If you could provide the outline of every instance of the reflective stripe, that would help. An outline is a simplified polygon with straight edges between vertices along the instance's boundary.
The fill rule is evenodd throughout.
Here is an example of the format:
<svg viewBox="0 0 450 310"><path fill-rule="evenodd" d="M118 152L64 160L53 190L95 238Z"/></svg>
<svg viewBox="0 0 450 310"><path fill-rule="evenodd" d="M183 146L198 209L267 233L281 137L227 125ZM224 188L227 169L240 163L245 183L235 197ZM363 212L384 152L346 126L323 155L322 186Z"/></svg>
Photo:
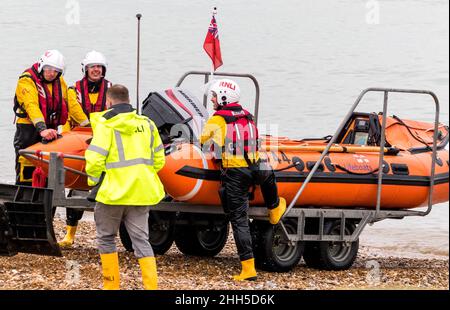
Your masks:
<svg viewBox="0 0 450 310"><path fill-rule="evenodd" d="M151 161L153 161L154 155L153 145L154 141L153 130L154 132L154 127L151 122L150 119L147 119L148 123L149 123L150 131L150 157ZM156 153L156 150L155 151Z"/></svg>
<svg viewBox="0 0 450 310"><path fill-rule="evenodd" d="M153 150L155 151L153 152L158 152L164 149L164 145L162 144L161 144Z"/></svg>
<svg viewBox="0 0 450 310"><path fill-rule="evenodd" d="M240 134L239 129L236 123L234 125L237 137L237 140L240 140L241 138Z"/></svg>
<svg viewBox="0 0 450 310"><path fill-rule="evenodd" d="M120 162L125 161L125 157L123 144L121 136L119 131L115 130L114 131L116 142L118 152L119 160Z"/></svg>
<svg viewBox="0 0 450 310"><path fill-rule="evenodd" d="M152 124L150 123L152 122L149 122L150 128L151 140L150 144L150 148L153 148L154 141L154 137L153 134L154 128Z"/></svg>
<svg viewBox="0 0 450 310"><path fill-rule="evenodd" d="M149 165L153 165L153 159L137 158L135 159L127 160L116 162L110 163L106 163L106 169L120 168L132 166L142 164Z"/></svg>
<svg viewBox="0 0 450 310"><path fill-rule="evenodd" d="M88 178L92 181L96 183L97 183L101 180L99 178L93 177L88 175Z"/></svg>
<svg viewBox="0 0 450 310"><path fill-rule="evenodd" d="M92 145L89 145L88 149L86 149L100 154L106 157L107 156L108 156L109 151L102 148L98 146L94 145L90 144Z"/></svg>
<svg viewBox="0 0 450 310"><path fill-rule="evenodd" d="M123 143L121 135L119 131L115 130L114 131L118 153L119 158L119 162L106 163L106 169L120 168L143 164L146 165L154 165L153 156L153 132L154 126L149 122L151 133L150 131L151 139L150 143L151 149L151 156L149 159L145 158L138 158L127 160L125 160L125 156Z"/></svg>
<svg viewBox="0 0 450 310"><path fill-rule="evenodd" d="M253 131L253 130L252 126L253 128L252 124L248 123L248 125L250 133L250 140L252 140L254 136Z"/></svg>
<svg viewBox="0 0 450 310"><path fill-rule="evenodd" d="M87 119L79 124L81 125L79 126L83 127L89 124L89 120Z"/></svg>

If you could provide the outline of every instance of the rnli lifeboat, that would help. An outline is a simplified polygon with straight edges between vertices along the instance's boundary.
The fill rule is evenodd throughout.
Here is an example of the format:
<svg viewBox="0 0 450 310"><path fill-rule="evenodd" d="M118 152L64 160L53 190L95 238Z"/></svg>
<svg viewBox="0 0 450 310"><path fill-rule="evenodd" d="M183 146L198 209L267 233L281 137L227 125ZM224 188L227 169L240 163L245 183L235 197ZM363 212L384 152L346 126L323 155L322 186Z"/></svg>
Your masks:
<svg viewBox="0 0 450 310"><path fill-rule="evenodd" d="M151 93L144 103L143 113L155 121L165 146L166 154L166 165L159 173L167 193L175 200L190 204L219 205L220 166L211 153L202 151L195 142L208 115L206 109L188 91L177 89L156 93ZM378 170L380 153L380 132L381 116L374 113L354 113L337 137L336 141L311 179L296 206L317 206L349 208L375 208L377 197ZM381 200L381 209L410 209L427 205L430 183L434 124L403 119L393 116L387 118L385 135L386 143L384 154ZM293 140L286 137L262 136L260 151L261 160L269 162L275 172L280 195L291 201L319 158L330 138ZM47 144L39 143L28 148L24 155L34 164L48 171L47 156L35 156L47 152L60 152L64 154L83 156L93 135L89 128L78 128L64 134L59 139ZM449 201L449 154L446 148L449 138L449 128L441 123L439 127L433 193L433 204ZM85 162L77 159L65 158L67 188L89 190L84 172ZM263 205L261 191L257 187L251 196L251 205ZM188 125L174 130L179 124ZM183 139L184 133L190 137Z"/></svg>

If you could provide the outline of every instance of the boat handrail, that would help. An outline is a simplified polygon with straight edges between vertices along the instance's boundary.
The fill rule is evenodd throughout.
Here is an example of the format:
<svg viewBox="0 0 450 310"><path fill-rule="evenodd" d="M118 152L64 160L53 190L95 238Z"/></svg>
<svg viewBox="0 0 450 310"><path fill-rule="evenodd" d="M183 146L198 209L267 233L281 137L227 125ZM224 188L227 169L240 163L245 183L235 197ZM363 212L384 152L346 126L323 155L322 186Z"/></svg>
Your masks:
<svg viewBox="0 0 450 310"><path fill-rule="evenodd" d="M361 92L357 99L345 117L321 154L314 166L290 203L282 219L288 214L302 194L314 174L317 170L332 146L336 141L338 135L343 129L352 116L356 108L360 103L363 97L370 92L384 92L381 134L381 140L379 150L378 181L377 186L377 192L376 211L374 217L374 222L379 216L380 212L382 183L383 169L379 169L383 164L385 145L385 136L387 112L388 100L388 93L398 93L421 94L429 95L434 99L435 105L435 118L433 139L432 156L430 180L430 189L428 195L428 207L426 211L421 211L417 212L417 215L424 216L430 213L432 209L432 202L435 173L435 169L437 150L437 145L440 109L439 100L434 92L426 90L400 89L392 88L367 88ZM280 220L280 222L283 230L287 236L288 232Z"/></svg>
<svg viewBox="0 0 450 310"><path fill-rule="evenodd" d="M19 150L19 155L23 156L26 158L30 158L34 160L39 160L46 163L50 165L50 160L48 160L41 157L43 156L48 156L50 159L51 153L55 153L56 152L48 152L29 150ZM59 152L55 154L57 154L58 157L77 160L85 161L85 157L76 155L66 154ZM62 167L66 170L82 176L87 176L87 174L83 172L69 167L64 166Z"/></svg>
<svg viewBox="0 0 450 310"><path fill-rule="evenodd" d="M256 126L258 121L259 107L260 89L259 84L257 80L254 76L250 74L232 73L218 72L214 72L214 76L235 77L249 78L254 83L255 87L255 106L253 115ZM176 87L180 87L183 82L188 76L193 75L204 75L204 84L208 84L211 72L203 71L189 71L182 75L176 84ZM206 109L207 106L207 97L204 93L203 100L203 104Z"/></svg>

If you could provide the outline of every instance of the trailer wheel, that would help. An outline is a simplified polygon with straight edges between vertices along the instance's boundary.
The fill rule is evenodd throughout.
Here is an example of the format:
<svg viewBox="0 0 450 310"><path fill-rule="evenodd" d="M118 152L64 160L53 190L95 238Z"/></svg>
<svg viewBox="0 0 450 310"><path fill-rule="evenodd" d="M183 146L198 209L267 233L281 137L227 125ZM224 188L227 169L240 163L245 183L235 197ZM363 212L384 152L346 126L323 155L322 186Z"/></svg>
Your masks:
<svg viewBox="0 0 450 310"><path fill-rule="evenodd" d="M254 220L251 224L253 249L254 249L255 262L258 268L268 271L281 272L286 272L291 270L300 262L304 249L304 242L296 242L293 244L289 244L283 237L282 229L280 225L272 225L266 221L262 221ZM297 229L296 221L288 220L283 222L288 233L296 234Z"/></svg>
<svg viewBox="0 0 450 310"><path fill-rule="evenodd" d="M208 223L207 225L196 225L195 221L190 224L178 224L175 228L175 243L177 247L183 254L187 255L209 257L216 256L224 247L227 241L229 232L229 226L227 221L224 216L219 215L203 215L201 219L198 214L196 216L196 221L202 221ZM190 215L183 214L179 214L179 220L183 221L188 219Z"/></svg>
<svg viewBox="0 0 450 310"><path fill-rule="evenodd" d="M168 251L172 245L174 240L174 233L176 214L171 212L151 211L150 210L148 223L149 227L149 241L152 247L155 254L162 255ZM121 223L119 231L120 238L122 243L126 250L132 252L133 250L132 246L132 242L124 224Z"/></svg>
<svg viewBox="0 0 450 310"><path fill-rule="evenodd" d="M309 267L327 270L345 270L350 268L356 259L359 247L359 239L351 243L345 242L330 242L326 241L320 242L309 242L306 246L304 257L306 263ZM324 234L329 235L339 235L341 223L340 220L326 222L324 225ZM345 229L345 235L351 235L356 227L354 223L347 223Z"/></svg>

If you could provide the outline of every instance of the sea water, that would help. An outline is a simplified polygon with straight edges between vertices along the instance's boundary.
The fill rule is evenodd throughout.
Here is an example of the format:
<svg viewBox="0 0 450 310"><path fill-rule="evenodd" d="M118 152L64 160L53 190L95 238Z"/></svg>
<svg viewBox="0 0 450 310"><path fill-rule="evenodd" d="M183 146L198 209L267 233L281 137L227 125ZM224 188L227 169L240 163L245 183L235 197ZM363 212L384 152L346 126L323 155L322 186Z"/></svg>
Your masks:
<svg viewBox="0 0 450 310"><path fill-rule="evenodd" d="M210 71L210 60L201 47L210 21L212 6L216 5L218 9L217 21L224 65L218 70L223 72L250 73L257 78L261 91L259 122L261 131L295 138L324 136L333 133L361 91L368 87L384 87L434 90L441 102L440 121L449 125L448 103L449 99L449 2L444 0L405 0L401 1L351 0L282 0L250 0L188 1L176 0L160 1L128 0L91 1L85 0L2 0L0 10L0 67L2 75L0 86L0 136L2 143L0 162L0 181L12 183L14 179L13 121L12 100L18 77L24 69L33 64L46 49L58 49L65 55L67 67L65 78L70 85L82 77L80 64L86 52L94 49L105 54L108 60L107 79L128 86L132 94L132 103L136 102L136 13L142 13L141 32L140 102L152 91L173 87L184 72L192 70ZM435 255L448 258L449 242L449 203L436 205L427 217L383 221L367 228L361 236L361 244L383 251L412 255ZM405 118L429 121L434 120L434 107L432 99L426 96L391 95L388 113ZM238 78L242 91L242 104L253 110L255 91L251 81ZM381 95L369 95L358 110L370 112L383 110ZM188 78L184 85L200 97L203 77Z"/></svg>

